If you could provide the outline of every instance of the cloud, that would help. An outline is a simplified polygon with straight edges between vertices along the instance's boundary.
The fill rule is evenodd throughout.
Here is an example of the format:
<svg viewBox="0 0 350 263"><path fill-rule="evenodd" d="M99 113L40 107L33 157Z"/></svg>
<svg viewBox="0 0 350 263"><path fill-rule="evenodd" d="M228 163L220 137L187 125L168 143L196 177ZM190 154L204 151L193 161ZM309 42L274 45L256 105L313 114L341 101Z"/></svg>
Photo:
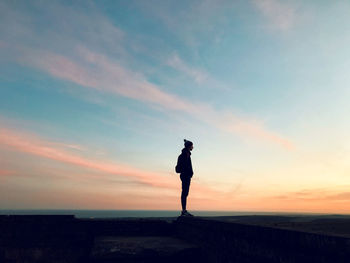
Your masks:
<svg viewBox="0 0 350 263"><path fill-rule="evenodd" d="M72 174L67 175L64 171L56 170L60 168L55 167L53 171L38 174L43 177L42 180L46 177L44 174L56 175L56 179L62 179L65 181L80 180L80 185L82 181L86 186L79 188L93 189L103 189L103 191L109 191L109 186L117 184L123 186L118 188L118 192L124 192L130 198L134 198L140 191L139 185L149 187L152 191L144 190L145 195L153 196L155 190L159 195L164 193L172 196L179 192L179 181L177 177L168 174L162 175L158 173L138 169L131 165L118 163L107 160L103 160L85 157L75 150L68 147L72 144L59 143L44 139L30 133L2 127L0 130L0 146L2 150L20 152L43 158L53 160L65 164L71 165L92 171L93 173L83 171L76 171ZM217 190L204 184L194 181L192 185L193 192L192 197L199 200L204 204L205 200L219 200L224 201L223 197L225 193ZM0 176L7 176L15 173L14 171L0 170ZM22 185L20 181L16 181L18 185ZM84 147L77 147L80 149L87 149ZM90 183L93 183L94 187L92 188ZM154 207L158 207L156 203ZM62 189L63 193L66 190ZM77 176L83 178L76 178ZM124 187L128 185L131 187ZM78 191L85 191L81 189Z"/></svg>
<svg viewBox="0 0 350 263"><path fill-rule="evenodd" d="M296 8L290 4L285 1L275 0L252 0L254 4L263 15L271 22L272 26L282 31L288 30L294 26L297 18L296 12Z"/></svg>
<svg viewBox="0 0 350 263"><path fill-rule="evenodd" d="M348 192L343 192L331 195L327 195L324 199L326 200L341 201L350 201L350 191Z"/></svg>
<svg viewBox="0 0 350 263"><path fill-rule="evenodd" d="M80 46L76 53L80 55L79 59L73 60L67 57L49 52L34 50L22 49L22 53L18 59L23 64L41 69L55 77L73 82L84 87L92 88L102 92L112 93L161 107L168 110L172 110L184 112L206 123L226 132L269 142L280 145L287 149L292 149L294 146L290 141L268 130L260 123L253 120L240 118L228 112L219 112L209 105L198 102L191 102L174 94L171 94L163 91L157 86L147 81L142 75L126 69L117 62L109 59L102 54L97 53Z"/></svg>
<svg viewBox="0 0 350 263"><path fill-rule="evenodd" d="M64 52L70 51L72 46L79 44L84 44L92 48L99 50L103 50L112 54L121 56L125 55L125 51L123 47L124 41L124 32L117 27L113 25L109 18L98 12L98 8L90 1L86 1L84 5L75 3L65 5L60 1L53 0L48 4L38 1L32 1L30 5L9 1L0 3L0 25L1 39L5 40L12 45L16 45L19 43L24 43L28 46L34 46L39 47L44 50L52 49Z"/></svg>
<svg viewBox="0 0 350 263"><path fill-rule="evenodd" d="M4 170L0 170L0 176L6 176L13 175L15 172L14 171Z"/></svg>
<svg viewBox="0 0 350 263"><path fill-rule="evenodd" d="M305 190L298 191L272 197L273 199L295 201L314 202L326 202L331 201L329 202L338 201L350 201L350 191L346 191L329 189L303 189Z"/></svg>
<svg viewBox="0 0 350 263"><path fill-rule="evenodd" d="M264 124L249 117L235 115L229 112L218 111L211 106L205 103L191 101L176 95L164 91L158 86L148 81L141 73L130 70L125 63L126 51L125 44L126 34L113 24L110 20L90 6L86 10L81 7L72 5L67 7L55 2L51 5L42 5L35 3L37 9L43 11L35 15L2 3L4 17L0 17L0 29L2 33L5 47L0 51L3 55L28 67L36 68L57 78L105 93L114 94L146 103L164 110L181 112L226 132L279 145L288 149L293 149L293 143L280 135L267 129ZM167 61L171 66L193 78L198 83L208 79L208 75L204 72L189 66L176 54ZM213 14L211 1L200 4L199 16L208 13ZM50 30L46 29L40 31L35 24L43 21L50 21ZM195 3L192 8L197 9ZM112 59L118 56L118 60Z"/></svg>
<svg viewBox="0 0 350 263"><path fill-rule="evenodd" d="M144 14L155 19L159 20L161 24L165 26L168 31L176 36L176 39L182 41L188 46L195 48L201 45L203 36L207 37L206 41L211 41L216 42L222 31L218 30L225 22L226 18L232 15L231 10L236 7L238 1L222 0L204 0L200 1L186 1L186 8L184 8L176 2L170 1L138 1L137 4ZM195 49L193 53L197 52Z"/></svg>
<svg viewBox="0 0 350 263"><path fill-rule="evenodd" d="M69 149L73 149L79 151L84 151L85 149L85 148L79 145L73 144L56 143L55 143L56 145L60 145L65 147Z"/></svg>
<svg viewBox="0 0 350 263"><path fill-rule="evenodd" d="M200 84L207 80L208 79L208 75L202 71L189 66L176 54L174 54L168 59L167 63L168 65L181 72L184 73L190 77L194 79L194 81Z"/></svg>
<svg viewBox="0 0 350 263"><path fill-rule="evenodd" d="M108 160L98 160L91 158L87 158L78 154L74 148L74 152L70 151L69 146L72 144L59 143L46 140L32 134L25 132L19 132L15 130L7 128L0 128L0 146L8 147L7 149L13 150L53 160L63 163L68 164L98 172L103 174L120 176L125 179L130 179L130 184L139 185L178 191L178 181L173 177L161 175L155 172L152 172L139 169L127 164L116 163ZM195 196L209 196L213 197L218 195L222 195L222 192L213 189L199 183L194 183L196 190ZM3 170L3 175L8 175L15 172L11 171ZM78 149L85 149L85 147L79 146ZM104 182L109 179L102 178ZM125 184L129 182L121 182Z"/></svg>
<svg viewBox="0 0 350 263"><path fill-rule="evenodd" d="M111 162L101 161L86 158L63 149L59 144L50 142L39 138L35 136L7 129L1 128L0 131L0 145L6 146L12 149L22 152L73 165L113 175L116 175L129 178L152 187L157 187L174 189L175 187L173 181L154 173L143 171L128 165L122 164L116 164Z"/></svg>

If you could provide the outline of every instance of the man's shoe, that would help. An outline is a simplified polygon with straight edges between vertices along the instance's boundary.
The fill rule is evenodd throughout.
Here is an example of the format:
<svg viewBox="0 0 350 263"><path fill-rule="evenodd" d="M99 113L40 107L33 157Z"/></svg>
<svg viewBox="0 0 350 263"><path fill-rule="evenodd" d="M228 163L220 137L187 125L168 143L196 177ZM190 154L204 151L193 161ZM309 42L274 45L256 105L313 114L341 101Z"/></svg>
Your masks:
<svg viewBox="0 0 350 263"><path fill-rule="evenodd" d="M186 210L185 212L187 216L191 217L195 216L193 215Z"/></svg>
<svg viewBox="0 0 350 263"><path fill-rule="evenodd" d="M194 216L191 214L186 210L181 212L181 216L192 217Z"/></svg>

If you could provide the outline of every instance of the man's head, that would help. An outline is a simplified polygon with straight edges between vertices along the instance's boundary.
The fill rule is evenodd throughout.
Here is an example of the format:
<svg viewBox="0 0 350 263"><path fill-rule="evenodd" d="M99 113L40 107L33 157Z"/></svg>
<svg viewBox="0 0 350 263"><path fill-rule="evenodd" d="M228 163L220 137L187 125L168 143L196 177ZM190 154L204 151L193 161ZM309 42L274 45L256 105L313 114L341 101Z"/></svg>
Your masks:
<svg viewBox="0 0 350 263"><path fill-rule="evenodd" d="M185 148L186 148L191 151L193 150L193 143L191 141L184 139L184 144Z"/></svg>

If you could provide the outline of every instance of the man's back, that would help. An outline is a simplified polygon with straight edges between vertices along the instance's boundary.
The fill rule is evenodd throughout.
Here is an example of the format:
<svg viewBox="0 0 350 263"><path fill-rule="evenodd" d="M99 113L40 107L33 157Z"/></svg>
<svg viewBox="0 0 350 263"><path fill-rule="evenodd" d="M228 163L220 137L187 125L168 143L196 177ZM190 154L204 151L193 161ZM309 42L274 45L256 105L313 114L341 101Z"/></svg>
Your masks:
<svg viewBox="0 0 350 263"><path fill-rule="evenodd" d="M186 148L184 148L179 158L180 163L181 167L181 174L192 177L193 173L193 171L191 159L191 155L190 151Z"/></svg>

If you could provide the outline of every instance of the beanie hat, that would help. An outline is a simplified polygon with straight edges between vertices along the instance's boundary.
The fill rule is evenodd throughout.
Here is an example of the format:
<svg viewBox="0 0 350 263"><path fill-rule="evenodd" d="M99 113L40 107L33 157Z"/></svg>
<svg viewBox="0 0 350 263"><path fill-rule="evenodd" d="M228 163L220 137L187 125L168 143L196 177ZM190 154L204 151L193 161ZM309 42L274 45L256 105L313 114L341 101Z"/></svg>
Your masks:
<svg viewBox="0 0 350 263"><path fill-rule="evenodd" d="M184 139L184 146L187 148L193 145L193 143L191 141Z"/></svg>

